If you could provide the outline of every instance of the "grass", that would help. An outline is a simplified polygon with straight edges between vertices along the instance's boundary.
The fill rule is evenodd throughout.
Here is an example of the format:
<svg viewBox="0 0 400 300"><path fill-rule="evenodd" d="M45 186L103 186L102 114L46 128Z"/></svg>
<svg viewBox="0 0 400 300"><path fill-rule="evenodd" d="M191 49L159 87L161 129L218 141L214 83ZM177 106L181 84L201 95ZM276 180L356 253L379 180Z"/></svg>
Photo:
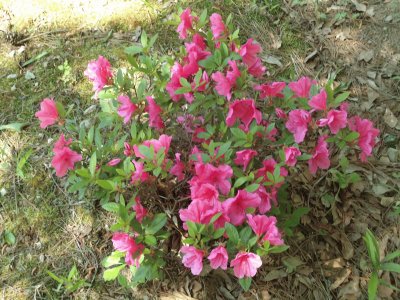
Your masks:
<svg viewBox="0 0 400 300"><path fill-rule="evenodd" d="M29 124L22 132L0 131L0 188L7 193L0 197L0 231L11 230L17 238L16 244L6 248L0 258L0 281L3 287L1 291L6 299L29 299L33 297L55 299L61 297L53 289L58 285L46 273L46 269L64 277L75 263L81 275L88 281L94 283L91 289L85 291L83 298L93 295L100 295L108 289L116 287L114 283L104 283L100 277L99 261L111 247L105 226L108 216L95 208L89 200L79 201L72 195L65 195L63 183L52 176L49 167L50 152L48 138L55 134L54 129L40 130L34 115L42 99L50 96L62 101L65 106L74 105L75 109L82 111L92 103L91 97L93 93L90 84L82 76L88 62L100 55L107 57L113 65L118 65L124 57L123 48L131 43L132 31L139 25L151 32L160 34L160 49L164 52L174 48L181 43L174 32L174 28L163 20L175 7L164 7L156 1L145 4L138 1L77 1L43 0L30 2L5 0L1 3L0 9L9 13L11 20L6 26L17 39L31 37L21 54L9 55L20 47L12 45L12 39L0 43L0 123L25 122ZM295 53L304 54L308 48L299 35L286 21L279 26L272 21L279 17L280 11L275 5L260 10L257 2L245 1L239 5L237 1L224 1L214 4L210 1L206 5L208 10L222 13L225 17L231 12L234 16L233 20L241 29L242 37L251 36L261 43L264 49L282 57L282 61L290 61L289 55ZM19 157L31 148L33 152L24 168L25 179L18 177L15 172ZM269 32L281 36L282 44L280 49L271 50ZM205 7L203 1L181 1L182 8L191 5L196 12ZM48 52L46 56L24 68L19 65L44 51ZM289 66L280 77L293 77L295 70ZM58 69L60 65L69 66L71 71L69 75ZM113 35L109 36L109 32L122 34L123 39L118 39ZM28 71L35 75L34 79L24 78Z"/></svg>

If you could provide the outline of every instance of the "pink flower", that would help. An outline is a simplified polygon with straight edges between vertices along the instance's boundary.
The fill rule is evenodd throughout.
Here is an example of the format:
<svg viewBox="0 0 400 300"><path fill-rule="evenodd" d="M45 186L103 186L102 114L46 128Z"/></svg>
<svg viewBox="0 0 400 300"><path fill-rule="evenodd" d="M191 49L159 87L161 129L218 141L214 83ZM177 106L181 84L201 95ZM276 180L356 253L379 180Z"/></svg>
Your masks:
<svg viewBox="0 0 400 300"><path fill-rule="evenodd" d="M135 199L135 203L132 207L132 208L136 213L136 220L140 223L142 222L143 218L147 215L147 211L142 205L139 197L136 197Z"/></svg>
<svg viewBox="0 0 400 300"><path fill-rule="evenodd" d="M161 108L157 105L153 97L147 96L146 99L148 103L148 105L145 110L149 113L149 120L150 118L149 126L157 129L161 129L164 128L164 124L160 116L161 111L162 112Z"/></svg>
<svg viewBox="0 0 400 300"><path fill-rule="evenodd" d="M325 90L323 89L321 89L320 93L312 97L311 100L308 101L308 103L314 110L319 111L325 111L327 108L327 94Z"/></svg>
<svg viewBox="0 0 400 300"><path fill-rule="evenodd" d="M185 267L190 268L193 275L198 275L201 273L203 266L203 260L204 252L192 246L182 246L180 250L184 255L182 261Z"/></svg>
<svg viewBox="0 0 400 300"><path fill-rule="evenodd" d="M216 189L214 185L207 183L202 183L204 184L199 184L193 185L190 187L191 193L191 197L192 201L203 201L212 202L216 200L218 200L219 196L218 190Z"/></svg>
<svg viewBox="0 0 400 300"><path fill-rule="evenodd" d="M259 177L263 177L264 181L268 182L269 181L267 173L269 173L273 174L277 163L273 158L262 161L264 166L256 171L256 176ZM280 167L280 176L286 177L288 174L287 170L283 167ZM282 184L278 184L275 186L279 186Z"/></svg>
<svg viewBox="0 0 400 300"><path fill-rule="evenodd" d="M330 130L333 134L337 134L340 130L341 129L346 127L347 125L347 113L346 111L338 110L330 110L327 115L327 118L321 119L317 121L317 125L321 127L328 125L330 129Z"/></svg>
<svg viewBox="0 0 400 300"><path fill-rule="evenodd" d="M323 136L319 137L318 142L311 157L308 162L309 164L309 169L311 173L312 174L316 174L318 168L323 169L328 169L330 165L329 154L327 144L325 140L328 136Z"/></svg>
<svg viewBox="0 0 400 300"><path fill-rule="evenodd" d="M180 16L181 22L178 27L177 30L180 39L186 39L187 37L187 31L189 30L193 30L193 24L192 24L197 18L191 15L191 11L190 8L185 9Z"/></svg>
<svg viewBox="0 0 400 300"><path fill-rule="evenodd" d="M177 177L178 181L182 181L184 178L185 177L184 172L185 167L183 163L180 159L181 154L180 153L176 153L175 156L175 163L171 169L170 168L170 173L175 176Z"/></svg>
<svg viewBox="0 0 400 300"><path fill-rule="evenodd" d="M263 236L262 240L264 241L268 240L271 245L281 245L284 243L281 237L281 234L278 229L276 225L277 222L276 217L272 216L269 217L264 215L255 215L247 214L248 223L253 230L255 234L259 237Z"/></svg>
<svg viewBox="0 0 400 300"><path fill-rule="evenodd" d="M300 109L296 109L289 112L289 117L287 122L286 123L286 127L293 135L294 133L294 139L296 143L300 143L303 142L305 136L308 130L308 125L311 121L311 117L310 113L304 110Z"/></svg>
<svg viewBox="0 0 400 300"><path fill-rule="evenodd" d="M119 116L122 116L120 117L124 118L124 122L125 124L129 122L131 118L133 113L137 110L138 107L133 103L131 101L128 96L123 95L119 95L117 99L121 104L117 111Z"/></svg>
<svg viewBox="0 0 400 300"><path fill-rule="evenodd" d="M286 86L286 82L271 82L273 83L269 83L255 86L255 90L260 91L260 99L263 99L267 97L273 97L282 98L285 96L281 93Z"/></svg>
<svg viewBox="0 0 400 300"><path fill-rule="evenodd" d="M195 172L196 174L189 182L191 186L200 185L208 183L214 186L219 189L222 194L228 194L231 188L231 184L229 180L232 176L233 172L232 168L228 165L222 165L215 167L211 164L196 163L195 168Z"/></svg>
<svg viewBox="0 0 400 300"><path fill-rule="evenodd" d="M131 184L141 183L147 181L149 178L149 173L145 172L144 169L144 165L142 162L138 162L134 160L132 160L133 165L134 163L135 168L135 172L132 174L131 179Z"/></svg>
<svg viewBox="0 0 400 300"><path fill-rule="evenodd" d="M162 148L166 156L169 150L172 137L173 136L164 135L164 134L160 136L158 140L154 139L144 141L142 145L149 147L149 149L152 145L154 150L155 156ZM144 155L140 153L138 145L134 145L133 148L135 155L140 158L145 159Z"/></svg>
<svg viewBox="0 0 400 300"><path fill-rule="evenodd" d="M250 193L245 190L238 190L237 194L234 198L230 198L226 200L222 203L225 214L229 217L231 223L236 226L240 225L244 222L246 213L246 209L251 207L256 208L260 205L261 201L260 196L256 193Z"/></svg>
<svg viewBox="0 0 400 300"><path fill-rule="evenodd" d="M249 67L250 67L256 63L257 63L258 58L257 56L260 52L261 54L262 49L259 44L254 42L252 38L248 39L246 43L240 47L239 54L242 58L243 62Z"/></svg>
<svg viewBox="0 0 400 300"><path fill-rule="evenodd" d="M40 111L36 112L35 115L40 121L40 127L42 128L46 128L46 127L54 124L58 121L59 117L59 115L57 109L56 104L53 98L45 98L40 104Z"/></svg>
<svg viewBox="0 0 400 300"><path fill-rule="evenodd" d="M308 98L309 96L310 90L312 85L317 83L315 82L317 81L311 79L307 77L301 77L298 81L289 83L289 87L294 93L297 97L304 98Z"/></svg>
<svg viewBox="0 0 400 300"><path fill-rule="evenodd" d="M243 166L243 171L245 171L252 158L258 154L257 151L249 149L245 149L247 150L244 150L236 152L236 157L234 161L235 164Z"/></svg>
<svg viewBox="0 0 400 300"><path fill-rule="evenodd" d="M252 76L258 77L262 76L266 69L262 64L260 58L256 56L262 51L262 50L259 44L255 43L252 39L248 39L248 40L245 44L241 46L239 50L239 55L243 57L242 58L243 62L248 66L248 70L249 74L254 75Z"/></svg>
<svg viewBox="0 0 400 300"><path fill-rule="evenodd" d="M301 155L301 153L299 149L295 147L288 147L284 149L285 157L285 162L287 166L291 166L292 167L296 165L297 161L297 157Z"/></svg>
<svg viewBox="0 0 400 300"><path fill-rule="evenodd" d="M236 277L240 278L249 277L253 277L256 275L257 271L258 268L261 267L262 263L261 258L257 255L253 253L249 252L239 252L233 260L231 261L230 266L234 268L234 273Z"/></svg>
<svg viewBox="0 0 400 300"><path fill-rule="evenodd" d="M111 66L108 60L102 56L99 56L97 61L91 61L88 65L87 69L84 71L84 75L93 83L93 90L97 93L102 90L105 85L109 84L109 83L113 76L111 68Z"/></svg>
<svg viewBox="0 0 400 300"><path fill-rule="evenodd" d="M281 109L279 108L275 108L275 112L276 116L280 119L285 119L287 118L287 114Z"/></svg>
<svg viewBox="0 0 400 300"><path fill-rule="evenodd" d="M72 141L65 141L64 135L61 135L59 140L55 144L53 151L55 154L52 160L51 165L55 168L56 172L56 176L61 177L65 176L68 170L74 170L74 164L82 160L82 156L76 152L67 147Z"/></svg>
<svg viewBox="0 0 400 300"><path fill-rule="evenodd" d="M220 217L214 222L214 228L219 228L224 227L225 223L230 220L224 213L221 203L217 199L212 201L192 201L186 209L179 210L179 214L180 218L183 222L190 221L201 224L209 224L212 218L218 213L222 213ZM187 227L186 222L183 227L186 231Z"/></svg>
<svg viewBox="0 0 400 300"><path fill-rule="evenodd" d="M177 62L176 61L174 65L171 69L171 78L167 85L166 84L166 89L168 92L172 100L176 102L180 100L182 96L181 94L176 95L175 93L178 89L182 87L180 83L180 78L182 77L186 78L185 77L183 73L183 67Z"/></svg>
<svg viewBox="0 0 400 300"><path fill-rule="evenodd" d="M259 196L261 200L260 204L258 207L259 212L262 214L266 213L267 212L271 209L271 202L274 202L275 206L277 204L276 199L276 190L273 189L272 192L267 192L265 187L262 185L261 184L256 192Z"/></svg>
<svg viewBox="0 0 400 300"><path fill-rule="evenodd" d="M113 235L112 240L114 248L119 251L124 252L126 253L125 258L125 260L126 264L130 265L134 265L139 268L139 259L145 247L141 244L137 244L134 239L134 238L128 235L127 233L115 232Z"/></svg>
<svg viewBox="0 0 400 300"><path fill-rule="evenodd" d="M254 64L248 67L248 73L255 77L260 77L265 73L266 69L266 67L262 65L261 59L259 58L258 57Z"/></svg>
<svg viewBox="0 0 400 300"><path fill-rule="evenodd" d="M64 148L64 147L68 147L72 142L72 138L65 140L64 134L61 134L59 139L55 144L53 150L54 153L56 150L60 150Z"/></svg>
<svg viewBox="0 0 400 300"><path fill-rule="evenodd" d="M221 245L213 249L208 257L210 261L210 265L212 269L216 269L220 267L221 269L225 270L227 269L228 259L228 255L227 251L224 246Z"/></svg>
<svg viewBox="0 0 400 300"><path fill-rule="evenodd" d="M236 86L236 81L241 75L240 71L239 70L235 61L229 61L228 63L230 67L228 71L227 70L226 78L223 73L219 72L214 73L211 77L216 83L216 84L215 88L219 95L227 97L228 100L230 100L232 96L231 92L232 88Z"/></svg>
<svg viewBox="0 0 400 300"><path fill-rule="evenodd" d="M128 157L131 156L135 155L134 154L134 151L132 147L128 144L130 143L124 142L124 155Z"/></svg>
<svg viewBox="0 0 400 300"><path fill-rule="evenodd" d="M111 160L107 163L107 166L114 166L118 165L121 161L121 159L117 158L115 158Z"/></svg>
<svg viewBox="0 0 400 300"><path fill-rule="evenodd" d="M256 119L257 124L261 124L262 115L260 111L256 109L255 103L253 99L244 99L242 100L236 100L230 104L228 114L226 118L226 123L230 128L235 124L236 120L240 120L243 123L245 132L249 130L249 126L253 119Z"/></svg>
<svg viewBox="0 0 400 300"><path fill-rule="evenodd" d="M361 161L365 162L370 155L371 157L373 148L376 144L376 139L380 133L378 129L373 127L373 123L367 119L362 119L357 116L349 119L349 127L351 130L359 133L358 141L358 145L362 152L360 156Z"/></svg>
<svg viewBox="0 0 400 300"><path fill-rule="evenodd" d="M214 40L215 40L221 37L223 34L225 30L225 26L222 19L221 15L217 14L218 13L214 13L210 16L211 30L212 31Z"/></svg>

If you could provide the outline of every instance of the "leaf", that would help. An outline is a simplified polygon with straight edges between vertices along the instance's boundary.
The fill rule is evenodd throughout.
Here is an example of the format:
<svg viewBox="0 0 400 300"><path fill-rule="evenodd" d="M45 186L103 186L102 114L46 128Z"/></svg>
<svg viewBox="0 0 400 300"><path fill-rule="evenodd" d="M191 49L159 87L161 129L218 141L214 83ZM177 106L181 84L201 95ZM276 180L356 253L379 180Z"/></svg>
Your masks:
<svg viewBox="0 0 400 300"><path fill-rule="evenodd" d="M109 203L104 203L101 207L107 211L112 212L118 212L119 210L119 204L112 202L107 202Z"/></svg>
<svg viewBox="0 0 400 300"><path fill-rule="evenodd" d="M152 153L151 149L148 147L144 145L139 145L139 152L144 156L149 159L153 159L154 155L154 153Z"/></svg>
<svg viewBox="0 0 400 300"><path fill-rule="evenodd" d="M17 122L15 123L11 123L6 125L2 125L0 126L0 130L9 130L19 132L21 132L22 129L29 125L29 123L21 123Z"/></svg>
<svg viewBox="0 0 400 300"><path fill-rule="evenodd" d="M160 213L156 215L155 216L152 222L148 228L146 228L146 233L149 234L153 234L157 233L166 223L167 221L167 217L164 213Z"/></svg>
<svg viewBox="0 0 400 300"><path fill-rule="evenodd" d="M59 283L62 284L64 283L64 280L56 275L50 271L46 270L47 274L53 279Z"/></svg>
<svg viewBox="0 0 400 300"><path fill-rule="evenodd" d="M147 245L151 246L155 246L157 243L157 242L156 238L152 235L146 235L144 241Z"/></svg>
<svg viewBox="0 0 400 300"><path fill-rule="evenodd" d="M239 241L239 234L235 226L229 223L226 223L225 225L225 229L230 241L235 245L237 245Z"/></svg>
<svg viewBox="0 0 400 300"><path fill-rule="evenodd" d="M378 276L379 275L375 272L373 272L370 279L368 283L368 299L371 300L375 300L376 298L377 290L379 281Z"/></svg>
<svg viewBox="0 0 400 300"><path fill-rule="evenodd" d="M398 257L400 257L400 250L397 250L397 251L390 253L387 255L386 256L383 261L388 262L386 261L390 261Z"/></svg>
<svg viewBox="0 0 400 300"><path fill-rule="evenodd" d="M107 269L103 274L103 278L105 281L109 281L113 280L117 277L119 273L125 266L126 265L122 265L109 269Z"/></svg>
<svg viewBox="0 0 400 300"><path fill-rule="evenodd" d="M219 147L218 153L216 157L217 158L221 157L223 155L229 150L231 146L231 142L230 141L226 143L225 143Z"/></svg>
<svg viewBox="0 0 400 300"><path fill-rule="evenodd" d="M50 53L46 52L48 51L44 51L34 57L23 63L21 66L24 67L28 66L28 65L33 63L39 60Z"/></svg>
<svg viewBox="0 0 400 300"><path fill-rule="evenodd" d="M115 183L113 181L109 180L96 180L96 184L103 188L104 189L112 191L116 190L115 189Z"/></svg>
<svg viewBox="0 0 400 300"><path fill-rule="evenodd" d="M225 228L220 228L216 230L215 230L213 234L213 238L216 239L220 238L225 232Z"/></svg>
<svg viewBox="0 0 400 300"><path fill-rule="evenodd" d="M400 264L395 263L391 262L387 262L389 263L383 263L380 268L383 270L387 271L392 272L400 273Z"/></svg>
<svg viewBox="0 0 400 300"><path fill-rule="evenodd" d="M191 221L186 221L186 226L187 224L189 236L194 237L196 236L197 232L197 227L195 223Z"/></svg>
<svg viewBox="0 0 400 300"><path fill-rule="evenodd" d="M239 178L235 181L234 188L240 187L242 185L249 180L248 179L247 177L241 177Z"/></svg>
<svg viewBox="0 0 400 300"><path fill-rule="evenodd" d="M251 285L252 279L251 277L243 277L245 278L240 278L239 280L239 284L240 284L244 291L248 291Z"/></svg>
<svg viewBox="0 0 400 300"><path fill-rule="evenodd" d="M91 174L93 178L94 177L96 169L97 160L97 156L96 152L94 152L91 157L90 160L89 164L89 168L90 174Z"/></svg>
<svg viewBox="0 0 400 300"><path fill-rule="evenodd" d="M280 245L278 246L274 246L269 249L269 253L275 253L275 254L284 252L285 251L290 248L289 247L288 245Z"/></svg>
<svg viewBox="0 0 400 300"><path fill-rule="evenodd" d="M378 269L380 262L379 256L380 257L379 253L379 249L378 244L372 232L368 229L367 230L365 235L363 238L368 251L369 256L373 265L375 269Z"/></svg>
<svg viewBox="0 0 400 300"><path fill-rule="evenodd" d="M124 257L125 257L125 252L115 251L108 256L103 259L101 263L103 267L108 268L111 266L122 263L121 262L121 258Z"/></svg>
<svg viewBox="0 0 400 300"><path fill-rule="evenodd" d="M144 49L145 48L146 48L148 44L148 38L146 33L143 29L141 36L141 43Z"/></svg>
<svg viewBox="0 0 400 300"><path fill-rule="evenodd" d="M333 103L334 106L338 106L340 104L348 98L350 94L349 92L345 92L341 94L336 97Z"/></svg>
<svg viewBox="0 0 400 300"><path fill-rule="evenodd" d="M255 183L253 184L252 184L246 187L245 190L250 193L254 192L258 189L260 185L256 183Z"/></svg>
<svg viewBox="0 0 400 300"><path fill-rule="evenodd" d="M16 170L17 175L23 178L25 177L23 172L23 168L31 155L33 151L31 147L22 157L23 158L19 159Z"/></svg>
<svg viewBox="0 0 400 300"><path fill-rule="evenodd" d="M349 142L351 142L355 140L359 137L359 133L357 132L350 132L345 138L344 136L344 141Z"/></svg>
<svg viewBox="0 0 400 300"><path fill-rule="evenodd" d="M7 244L11 246L15 244L16 243L16 239L13 233L9 231L5 231L4 238L4 239Z"/></svg>
<svg viewBox="0 0 400 300"><path fill-rule="evenodd" d="M134 55L142 52L143 51L143 47L138 45L131 45L133 46L126 47L124 51L126 54L130 55Z"/></svg>

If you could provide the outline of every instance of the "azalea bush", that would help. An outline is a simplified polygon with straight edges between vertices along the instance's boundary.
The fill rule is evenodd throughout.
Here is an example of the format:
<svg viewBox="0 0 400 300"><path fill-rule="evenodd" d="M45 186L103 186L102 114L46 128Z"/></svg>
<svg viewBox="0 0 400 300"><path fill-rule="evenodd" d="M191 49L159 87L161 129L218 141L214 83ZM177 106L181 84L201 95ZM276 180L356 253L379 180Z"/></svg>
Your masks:
<svg viewBox="0 0 400 300"><path fill-rule="evenodd" d="M116 222L110 228L115 251L103 260L105 280L117 279L123 286L132 286L157 278L162 279L167 256L172 256L167 246L171 233L181 237L181 247L177 254L193 275L205 273L207 269L223 269L237 277L241 286L247 290L266 256L286 250L285 239L291 236L301 217L310 208L293 208L288 198L289 178L304 173L317 177L326 171L342 190L358 179L358 175L347 171L349 160L360 159L364 162L371 155L379 133L371 121L358 116L349 116L346 100L349 94L330 80L324 87L306 76L288 83L271 79L259 56L263 49L251 38L242 43L230 17L225 20L218 14L207 15L207 10L196 16L189 8L180 13L177 31L184 45L172 55L163 55L153 50L157 37L142 33L141 42L125 49L129 67L114 70L106 58L100 56L89 64L84 74L93 84L94 102L84 113L82 122L78 121L72 105L65 109L59 99L44 99L37 114L41 127L56 126L60 135L53 148L52 164L58 177L67 176L68 192L98 200L104 209L115 214Z"/></svg>

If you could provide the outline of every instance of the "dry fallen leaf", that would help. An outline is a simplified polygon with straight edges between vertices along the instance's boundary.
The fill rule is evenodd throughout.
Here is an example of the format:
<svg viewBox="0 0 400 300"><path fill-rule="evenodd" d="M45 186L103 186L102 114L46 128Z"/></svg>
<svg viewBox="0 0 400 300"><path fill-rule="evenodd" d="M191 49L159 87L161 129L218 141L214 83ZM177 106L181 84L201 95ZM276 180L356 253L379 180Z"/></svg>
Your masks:
<svg viewBox="0 0 400 300"><path fill-rule="evenodd" d="M338 295L338 299L343 299L349 300L354 299L359 299L361 295L361 293L359 285L359 279L358 277L354 277L353 280L343 286L339 291Z"/></svg>
<svg viewBox="0 0 400 300"><path fill-rule="evenodd" d="M195 300L197 299L188 296L180 292L172 292L174 293L162 294L160 296L160 300Z"/></svg>
<svg viewBox="0 0 400 300"><path fill-rule="evenodd" d="M342 250L343 258L347 260L349 260L353 257L354 253L354 248L350 241L345 233L341 233L340 235L340 239L342 246Z"/></svg>
<svg viewBox="0 0 400 300"><path fill-rule="evenodd" d="M384 117L383 116L385 122L389 127L394 128L395 128L398 122L398 120L393 113L389 108L386 108L385 112Z"/></svg>
<svg viewBox="0 0 400 300"><path fill-rule="evenodd" d="M348 278L351 273L351 272L350 268L346 268L341 270L340 270L337 275L335 280L331 286L330 287L331 290L333 290L337 288Z"/></svg>
<svg viewBox="0 0 400 300"><path fill-rule="evenodd" d="M286 277L288 275L284 270L280 270L277 269L270 271L264 278L265 281L271 281L277 279Z"/></svg>
<svg viewBox="0 0 400 300"><path fill-rule="evenodd" d="M359 54L358 59L358 61L362 61L363 60L368 63L370 61L371 61L374 55L374 51L372 50L366 50L368 51L363 51Z"/></svg>
<svg viewBox="0 0 400 300"><path fill-rule="evenodd" d="M283 65L279 59L280 58L275 57L271 55L266 55L262 57L262 60L267 63L270 64L276 65L280 67L283 67Z"/></svg>
<svg viewBox="0 0 400 300"><path fill-rule="evenodd" d="M355 0L351 0L351 1L355 6L356 10L360 12L366 12L367 8L366 5L360 3Z"/></svg>

